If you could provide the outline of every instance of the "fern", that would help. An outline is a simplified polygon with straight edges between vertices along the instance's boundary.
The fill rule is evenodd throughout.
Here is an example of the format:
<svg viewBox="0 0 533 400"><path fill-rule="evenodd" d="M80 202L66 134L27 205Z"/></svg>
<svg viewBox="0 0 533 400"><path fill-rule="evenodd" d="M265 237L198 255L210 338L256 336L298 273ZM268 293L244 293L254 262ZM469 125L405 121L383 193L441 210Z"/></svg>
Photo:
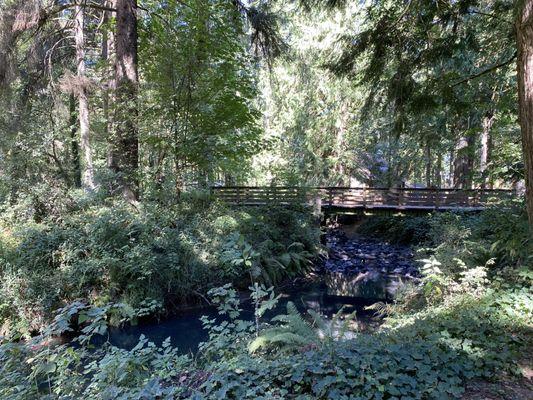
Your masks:
<svg viewBox="0 0 533 400"><path fill-rule="evenodd" d="M389 304L382 302L378 302L366 307L365 306L365 310L375 311L375 314L379 317L384 317L389 314L391 309Z"/></svg>
<svg viewBox="0 0 533 400"><path fill-rule="evenodd" d="M335 341L346 337L348 331L352 330L352 324L356 316L355 311L348 315L344 315L344 306L337 313L332 316L331 322L327 320L314 310L308 310L308 312L312 317L314 325L317 327L319 336L325 344L330 344Z"/></svg>
<svg viewBox="0 0 533 400"><path fill-rule="evenodd" d="M266 348L271 346L275 346L287 350L302 347L311 344L316 344L320 340L317 332L314 328L312 324L305 320L292 302L287 302L287 314L278 315L272 319L272 322L276 322L280 325L265 329L260 336L250 343L249 348L249 352L254 352L262 348Z"/></svg>
<svg viewBox="0 0 533 400"><path fill-rule="evenodd" d="M314 310L307 310L311 320L305 319L292 302L287 302L287 314L279 315L270 320L278 325L265 329L249 346L249 351L253 353L262 348L276 347L282 350L288 351L312 345L328 345L339 339L346 337L347 332L352 329L352 323L355 318L355 312L346 316L343 313L343 308L336 313L330 322Z"/></svg>

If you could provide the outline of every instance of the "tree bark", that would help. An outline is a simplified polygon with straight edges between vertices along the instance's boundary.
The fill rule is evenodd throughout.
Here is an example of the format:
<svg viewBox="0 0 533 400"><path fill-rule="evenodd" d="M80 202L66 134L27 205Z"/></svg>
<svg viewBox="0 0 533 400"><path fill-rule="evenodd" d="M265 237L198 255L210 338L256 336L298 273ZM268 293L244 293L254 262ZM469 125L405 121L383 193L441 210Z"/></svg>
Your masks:
<svg viewBox="0 0 533 400"><path fill-rule="evenodd" d="M455 150L454 169L453 175L454 179L453 186L456 188L466 188L468 184L467 180L468 172L469 174L468 167L468 141L465 136L460 136L456 144Z"/></svg>
<svg viewBox="0 0 533 400"><path fill-rule="evenodd" d="M481 186L481 188L486 188L488 181L488 163L490 162L492 142L491 137L491 132L492 126L494 122L494 115L492 111L488 111L485 115L482 122L481 150L480 159Z"/></svg>
<svg viewBox="0 0 533 400"><path fill-rule="evenodd" d="M453 187L454 185L454 176L455 156L455 150L453 146L452 146L449 151L449 162L448 167L447 186L449 187Z"/></svg>
<svg viewBox="0 0 533 400"><path fill-rule="evenodd" d="M474 147L475 138L470 131L471 123L471 118L470 116L465 120L460 120L458 128L462 131L457 142L456 142L454 166L454 188L471 189L472 187L472 182L474 162L473 145Z"/></svg>
<svg viewBox="0 0 533 400"><path fill-rule="evenodd" d="M137 101L138 91L138 49L137 18L136 14L137 6L137 0L115 0L116 15L115 52L116 57L115 68L116 99L115 104L115 130L113 140L113 148L114 158L112 168L119 176L119 183L123 195L128 201L133 202L138 200L139 192L138 163L138 129L137 125L138 109Z"/></svg>
<svg viewBox="0 0 533 400"><path fill-rule="evenodd" d="M77 136L77 127L76 104L76 100L74 94L71 94L69 101L69 119L71 154L71 170L72 170L74 186L80 188L82 184L82 180L80 163L79 152L79 142Z"/></svg>
<svg viewBox="0 0 533 400"><path fill-rule="evenodd" d="M437 154L437 162L436 162L434 174L435 174L435 185L438 189L442 187L442 152L438 151Z"/></svg>
<svg viewBox="0 0 533 400"><path fill-rule="evenodd" d="M77 90L79 114L80 138L81 149L84 159L84 170L82 176L82 181L83 187L87 190L94 190L95 186L94 181L94 173L92 155L92 150L90 142L89 107L87 93L87 83L85 64L85 47L84 24L84 7L78 4L75 8L75 39L77 70Z"/></svg>
<svg viewBox="0 0 533 400"><path fill-rule="evenodd" d="M426 164L425 168L426 182L426 187L431 187L431 183L432 178L431 173L431 149L429 140L426 141L425 152Z"/></svg>
<svg viewBox="0 0 533 400"><path fill-rule="evenodd" d="M113 121L111 108L110 106L113 102L113 95L115 88L114 72L111 67L115 63L112 61L114 52L114 31L109 27L110 15L110 11L103 11L103 26L101 52L101 58L104 63L104 71L102 97L102 105L105 123L104 130L105 139L107 143L106 163L108 168L114 170L116 165L112 134L113 130ZM110 0L104 3L106 7L111 7L115 4Z"/></svg>
<svg viewBox="0 0 533 400"><path fill-rule="evenodd" d="M530 229L533 234L533 0L521 0L517 6L516 33L518 55L517 60L518 93L519 105L519 114L522 137L522 141L525 171L526 191L526 202Z"/></svg>

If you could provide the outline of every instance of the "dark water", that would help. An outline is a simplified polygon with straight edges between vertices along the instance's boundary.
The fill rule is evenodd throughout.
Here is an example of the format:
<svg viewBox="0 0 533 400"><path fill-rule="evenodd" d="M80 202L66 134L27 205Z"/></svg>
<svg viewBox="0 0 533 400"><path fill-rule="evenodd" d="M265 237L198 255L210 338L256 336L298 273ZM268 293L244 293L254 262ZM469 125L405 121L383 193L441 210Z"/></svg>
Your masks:
<svg viewBox="0 0 533 400"><path fill-rule="evenodd" d="M287 302L292 301L303 314L310 309L329 317L344 307L343 312L349 313L356 311L359 330L365 330L379 323L372 311L365 310L365 307L378 301L391 300L398 288L407 280L416 279L417 270L412 260L412 254L409 248L396 246L374 239L361 237L344 229L335 229L329 231L325 238L329 251L329 258L320 267L320 277L316 282L296 284L275 292L283 295L277 307L265 316L267 320L274 315L285 312ZM214 306L187 311L161 322L110 330L110 342L116 346L128 349L136 345L141 335L145 336L151 341L159 345L170 336L171 343L183 353L195 352L199 343L206 340L208 335L201 325L200 317L204 315L211 319L220 318ZM249 301L244 301L241 307L243 311L241 319L253 320L253 308Z"/></svg>
<svg viewBox="0 0 533 400"><path fill-rule="evenodd" d="M206 307L185 312L158 323L146 324L121 328L111 328L109 340L113 345L123 348L130 349L136 345L141 334L145 336L154 343L160 345L166 338L170 337L171 343L183 353L195 352L199 343L206 340L208 336L199 318L204 315L210 318L221 318L214 307ZM377 324L378 319L374 317L373 312L364 308L377 300L358 298L350 298L328 295L328 287L323 283L314 283L312 284L304 284L298 288L292 287L276 292L282 296L276 309L272 310L264 317L268 319L277 314L286 312L286 303L291 300L301 312L312 309L326 316L331 316L344 307L343 312L349 313L356 311L359 328L363 330ZM243 310L241 319L253 320L252 306L249 301L245 301L241 306Z"/></svg>

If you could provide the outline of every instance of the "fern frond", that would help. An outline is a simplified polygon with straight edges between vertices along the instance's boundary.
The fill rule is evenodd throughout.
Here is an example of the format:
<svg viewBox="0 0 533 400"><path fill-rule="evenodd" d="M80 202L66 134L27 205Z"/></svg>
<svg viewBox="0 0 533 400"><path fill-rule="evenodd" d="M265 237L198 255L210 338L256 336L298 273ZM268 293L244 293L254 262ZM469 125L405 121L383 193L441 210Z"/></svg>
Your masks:
<svg viewBox="0 0 533 400"><path fill-rule="evenodd" d="M320 330L324 332L328 331L329 327L327 323L321 315L315 311L311 309L307 311L310 316L311 316L313 320L313 324Z"/></svg>
<svg viewBox="0 0 533 400"><path fill-rule="evenodd" d="M280 325L265 329L260 336L250 343L249 348L250 353L266 347L275 346L284 349L289 349L319 342L319 338L316 330L312 324L305 320L292 302L287 302L287 314L279 315L273 318L271 322L276 322Z"/></svg>
<svg viewBox="0 0 533 400"><path fill-rule="evenodd" d="M381 317L386 315L389 311L390 307L389 305L383 302L378 302L366 307L365 306L365 310L375 311L377 315Z"/></svg>

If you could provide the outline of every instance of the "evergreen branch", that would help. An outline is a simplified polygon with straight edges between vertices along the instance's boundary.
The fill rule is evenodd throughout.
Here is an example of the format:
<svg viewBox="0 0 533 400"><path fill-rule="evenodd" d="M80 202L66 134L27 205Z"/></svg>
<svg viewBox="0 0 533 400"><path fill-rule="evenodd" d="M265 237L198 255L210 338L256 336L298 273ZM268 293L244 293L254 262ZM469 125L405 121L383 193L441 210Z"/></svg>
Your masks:
<svg viewBox="0 0 533 400"><path fill-rule="evenodd" d="M103 5L92 3L74 2L72 3L63 5L51 10L51 11L44 16L46 20L48 16L60 13L62 11L78 6L80 6L97 10L104 11L112 12L116 12L117 10L116 8L110 7Z"/></svg>
<svg viewBox="0 0 533 400"><path fill-rule="evenodd" d="M513 55L508 59L500 63L494 65L480 72L465 78L460 81L455 83L450 86L454 87L464 83L470 80L475 79L493 71L509 64L515 60L517 56L517 52L515 51Z"/></svg>
<svg viewBox="0 0 533 400"><path fill-rule="evenodd" d="M508 24L513 25L513 22L509 21L508 20L497 16L497 15L476 10L470 10L469 13L472 14L476 14L484 16L495 19L499 21L504 22Z"/></svg>
<svg viewBox="0 0 533 400"><path fill-rule="evenodd" d="M412 0L409 0L407 4L399 17L391 27L392 28L393 28L400 23L403 18L407 13L412 3Z"/></svg>

